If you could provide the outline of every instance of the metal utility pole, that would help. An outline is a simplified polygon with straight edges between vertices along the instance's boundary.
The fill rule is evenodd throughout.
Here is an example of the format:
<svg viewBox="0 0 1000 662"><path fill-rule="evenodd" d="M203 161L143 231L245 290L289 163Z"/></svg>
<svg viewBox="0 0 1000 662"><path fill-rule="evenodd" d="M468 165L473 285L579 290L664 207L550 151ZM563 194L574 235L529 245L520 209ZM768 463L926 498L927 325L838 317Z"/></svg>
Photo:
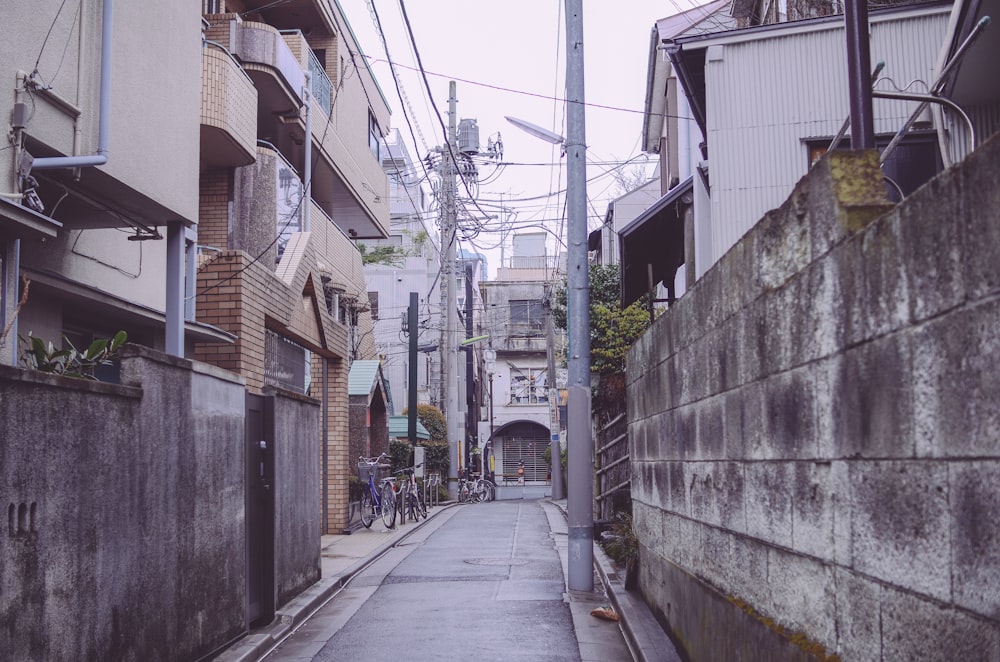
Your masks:
<svg viewBox="0 0 1000 662"><path fill-rule="evenodd" d="M873 111L868 9L867 0L846 0L844 8L847 48L848 76L850 107L851 148L855 150L872 149L876 148Z"/></svg>
<svg viewBox="0 0 1000 662"><path fill-rule="evenodd" d="M568 102L566 148L567 163L568 323L568 483L568 586L570 590L593 592L593 563L594 445L591 426L590 353L589 326L589 283L586 172L584 69L584 42L582 0L566 0L566 42L567 54L566 85Z"/></svg>
<svg viewBox="0 0 1000 662"><path fill-rule="evenodd" d="M477 402L475 397L474 368L475 346L470 345L465 348L466 402L465 438L468 442L465 447L465 466L472 468L472 462L471 449L472 441L476 436L476 420L478 419ZM473 267L471 262L466 262L463 269L465 288L465 308L464 312L465 320L465 338L472 338L474 333L473 320Z"/></svg>
<svg viewBox="0 0 1000 662"><path fill-rule="evenodd" d="M418 371L418 316L419 296L417 292L410 292L407 319L407 330L409 334L408 353L409 360L408 369L408 423L407 428L409 442L416 447L418 441L417 432L418 395L417 391Z"/></svg>
<svg viewBox="0 0 1000 662"><path fill-rule="evenodd" d="M546 284L545 291L547 351L548 395L550 417L550 444L552 480L552 499L557 500L564 498L564 491L561 460L560 435L560 428L558 416L559 392L557 386L555 360L555 339L552 308L553 298L550 284Z"/></svg>
<svg viewBox="0 0 1000 662"><path fill-rule="evenodd" d="M461 438L460 414L458 405L457 364L458 343L456 335L457 319L457 297L455 275L456 251L456 193L457 115L456 82L449 81L449 100L448 143L442 153L441 176L441 244L443 251L442 278L444 282L442 305L445 311L441 342L442 356L442 378L445 390L445 414L447 422L449 457L448 491L451 498L457 495L458 444Z"/></svg>

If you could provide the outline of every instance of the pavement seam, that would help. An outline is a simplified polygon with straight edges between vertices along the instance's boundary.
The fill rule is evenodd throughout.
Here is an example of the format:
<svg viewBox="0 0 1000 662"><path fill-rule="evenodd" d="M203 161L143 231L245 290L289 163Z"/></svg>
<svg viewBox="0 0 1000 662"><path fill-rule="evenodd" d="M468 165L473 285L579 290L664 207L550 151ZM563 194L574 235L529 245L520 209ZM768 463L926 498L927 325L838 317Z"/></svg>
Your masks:
<svg viewBox="0 0 1000 662"><path fill-rule="evenodd" d="M442 503L440 508L423 520L416 522L405 532L388 540L376 548L372 553L336 575L320 579L275 612L275 619L266 626L251 631L216 658L214 662L257 662L272 652L288 637L339 593L353 578L423 526L434 517L457 504L453 503Z"/></svg>

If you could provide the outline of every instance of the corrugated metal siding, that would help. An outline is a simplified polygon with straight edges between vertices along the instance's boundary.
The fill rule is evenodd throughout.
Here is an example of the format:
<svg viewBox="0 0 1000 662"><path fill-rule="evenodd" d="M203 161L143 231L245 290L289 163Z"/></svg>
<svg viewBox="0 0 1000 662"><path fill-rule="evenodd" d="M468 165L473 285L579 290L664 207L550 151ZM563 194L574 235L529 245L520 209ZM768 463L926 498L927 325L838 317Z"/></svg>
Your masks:
<svg viewBox="0 0 1000 662"><path fill-rule="evenodd" d="M808 167L808 151L803 139L813 137L833 137L849 112L844 31L842 27L812 32L781 35L747 42L712 47L706 66L708 139L712 193L713 260L717 260L769 210L781 205ZM883 59L888 63L882 76L890 76L901 89L915 80L932 82L932 69L944 35L948 17L946 9L937 14L872 23L872 62ZM894 133L912 110L913 103L877 99L874 105L877 133ZM891 89L889 81L883 81L879 87ZM911 89L926 90L926 86L915 85Z"/></svg>

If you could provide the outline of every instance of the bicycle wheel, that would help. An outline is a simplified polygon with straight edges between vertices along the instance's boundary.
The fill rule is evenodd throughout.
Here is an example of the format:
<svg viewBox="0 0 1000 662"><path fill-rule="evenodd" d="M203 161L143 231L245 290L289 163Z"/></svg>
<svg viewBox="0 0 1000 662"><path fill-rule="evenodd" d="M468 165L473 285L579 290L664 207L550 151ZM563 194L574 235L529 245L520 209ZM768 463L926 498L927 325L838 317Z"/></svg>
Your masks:
<svg viewBox="0 0 1000 662"><path fill-rule="evenodd" d="M381 494L382 506L381 514L383 523L387 528L391 529L395 527L396 507L396 495L394 489L388 484L384 486Z"/></svg>
<svg viewBox="0 0 1000 662"><path fill-rule="evenodd" d="M496 496L495 489L495 485L490 481L487 480L483 482L484 494L485 495L484 500L490 502L494 501Z"/></svg>
<svg viewBox="0 0 1000 662"><path fill-rule="evenodd" d="M418 515L425 519L428 517L428 513L424 497L421 491L418 488L415 493L416 508Z"/></svg>
<svg viewBox="0 0 1000 662"><path fill-rule="evenodd" d="M361 511L361 519L362 523L366 528L370 528L374 520L375 514L375 509L370 488L366 486L363 492L360 505Z"/></svg>
<svg viewBox="0 0 1000 662"><path fill-rule="evenodd" d="M417 523L419 519L417 508L417 498L414 492L410 491L405 495L406 505L406 510L405 508L406 517Z"/></svg>

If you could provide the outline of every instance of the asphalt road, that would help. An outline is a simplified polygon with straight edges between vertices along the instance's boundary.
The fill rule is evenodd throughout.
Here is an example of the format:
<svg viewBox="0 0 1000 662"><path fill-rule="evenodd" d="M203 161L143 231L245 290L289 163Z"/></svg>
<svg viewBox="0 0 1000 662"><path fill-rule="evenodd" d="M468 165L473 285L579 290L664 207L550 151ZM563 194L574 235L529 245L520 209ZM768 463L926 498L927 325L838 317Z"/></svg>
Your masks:
<svg viewBox="0 0 1000 662"><path fill-rule="evenodd" d="M460 659L487 660L581 660L569 602L564 601L565 580L555 540L542 501L513 500L461 506L449 509L431 520L359 574L345 588L266 658L267 662L422 660Z"/></svg>

